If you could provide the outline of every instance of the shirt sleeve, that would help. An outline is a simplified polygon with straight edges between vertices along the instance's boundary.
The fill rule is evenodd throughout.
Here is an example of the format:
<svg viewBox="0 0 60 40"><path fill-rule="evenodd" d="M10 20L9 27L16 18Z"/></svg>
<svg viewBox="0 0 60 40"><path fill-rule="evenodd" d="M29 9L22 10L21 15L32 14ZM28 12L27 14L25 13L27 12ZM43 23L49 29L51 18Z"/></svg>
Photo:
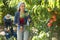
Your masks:
<svg viewBox="0 0 60 40"><path fill-rule="evenodd" d="M16 11L14 19L14 24L17 24L18 22L18 14L17 16L18 13Z"/></svg>
<svg viewBox="0 0 60 40"><path fill-rule="evenodd" d="M28 12L27 20L29 17L30 21L28 22L31 22L31 17L29 13Z"/></svg>

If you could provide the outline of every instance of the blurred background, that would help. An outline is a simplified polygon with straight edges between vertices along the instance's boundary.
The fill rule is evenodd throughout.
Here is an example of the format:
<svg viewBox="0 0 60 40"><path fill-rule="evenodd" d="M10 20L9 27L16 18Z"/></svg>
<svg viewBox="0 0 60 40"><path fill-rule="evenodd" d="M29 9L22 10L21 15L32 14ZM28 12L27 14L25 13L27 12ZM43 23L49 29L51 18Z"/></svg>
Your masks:
<svg viewBox="0 0 60 40"><path fill-rule="evenodd" d="M4 28L4 23L3 18L6 14L9 14L13 16L11 17L14 22L14 17L16 10L17 12L17 7L18 3L22 1L26 3L26 10L28 10L28 11L31 16L32 22L30 24L30 29L29 27L30 31L30 40L60 40L60 0L0 0L0 26L3 27L3 28L0 29L3 29ZM1 40L4 40L2 39L1 38L3 37L0 37L0 39ZM53 17L54 21L52 19ZM51 22L53 23L50 23ZM14 38L14 40L15 40L15 39Z"/></svg>

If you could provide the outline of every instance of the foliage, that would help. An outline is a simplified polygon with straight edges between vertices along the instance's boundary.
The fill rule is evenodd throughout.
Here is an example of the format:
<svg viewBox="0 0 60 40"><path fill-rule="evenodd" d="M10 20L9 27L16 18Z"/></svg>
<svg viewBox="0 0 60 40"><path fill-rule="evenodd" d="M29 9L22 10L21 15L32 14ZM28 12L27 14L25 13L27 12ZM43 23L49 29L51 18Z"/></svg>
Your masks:
<svg viewBox="0 0 60 40"><path fill-rule="evenodd" d="M26 3L26 7L28 9L31 16L31 20L32 20L31 25L30 25L32 30L32 27L35 27L39 31L37 33L38 33L38 35L37 35L33 37L33 40L37 39L36 40L40 40L40 39L43 40L48 37L46 36L46 32L48 32L48 27L47 27L47 24L51 17L52 16L51 11L55 10L54 11L56 10L59 13L56 15L57 16L57 21L56 21L56 24L54 24L54 27L55 27L55 25L57 24L57 26L60 26L60 21L59 20L60 20L60 17L59 17L60 16L60 12L59 12L60 11L59 7L60 8L60 0L58 0L56 1L56 0L53 1L53 0L0 0L0 22L2 25L3 21L2 21L4 16L8 13L11 14L13 17L17 9L16 7L17 7L17 5L19 2L22 1ZM40 33L41 31L44 31L42 32L45 35L42 37L42 39L38 37L39 34L41 35ZM56 29L57 31L59 30L57 30L59 27L57 27L57 29ZM51 11L48 10L51 10ZM51 8L49 9L49 8ZM46 37L44 38L44 37ZM57 9L58 9L58 10ZM38 38L37 37L38 37ZM44 39L43 38L44 38ZM47 39L46 40L47 40Z"/></svg>
<svg viewBox="0 0 60 40"><path fill-rule="evenodd" d="M48 40L48 38L47 33L46 33L43 31L41 31L38 36L35 36L31 39L34 40Z"/></svg>

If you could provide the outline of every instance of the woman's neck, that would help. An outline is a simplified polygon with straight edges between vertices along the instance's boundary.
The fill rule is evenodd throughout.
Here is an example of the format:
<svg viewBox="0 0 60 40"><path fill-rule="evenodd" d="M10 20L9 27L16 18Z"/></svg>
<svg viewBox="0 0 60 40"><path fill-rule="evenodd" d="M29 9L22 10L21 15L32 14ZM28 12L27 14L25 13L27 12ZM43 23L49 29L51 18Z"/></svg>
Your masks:
<svg viewBox="0 0 60 40"><path fill-rule="evenodd" d="M24 13L25 12L21 10L20 13Z"/></svg>

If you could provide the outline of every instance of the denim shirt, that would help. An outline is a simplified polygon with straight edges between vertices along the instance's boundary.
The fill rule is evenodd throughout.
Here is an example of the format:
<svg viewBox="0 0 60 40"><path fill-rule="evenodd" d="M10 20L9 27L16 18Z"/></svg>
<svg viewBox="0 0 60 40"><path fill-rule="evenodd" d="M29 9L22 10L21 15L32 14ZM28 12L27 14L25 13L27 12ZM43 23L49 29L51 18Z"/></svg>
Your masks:
<svg viewBox="0 0 60 40"><path fill-rule="evenodd" d="M20 25L20 21L19 23L20 19L19 21L20 16L20 12L16 12L15 15L14 24L16 24ZM27 23L28 18L30 18L30 15L28 15L28 16L24 18L24 21Z"/></svg>

